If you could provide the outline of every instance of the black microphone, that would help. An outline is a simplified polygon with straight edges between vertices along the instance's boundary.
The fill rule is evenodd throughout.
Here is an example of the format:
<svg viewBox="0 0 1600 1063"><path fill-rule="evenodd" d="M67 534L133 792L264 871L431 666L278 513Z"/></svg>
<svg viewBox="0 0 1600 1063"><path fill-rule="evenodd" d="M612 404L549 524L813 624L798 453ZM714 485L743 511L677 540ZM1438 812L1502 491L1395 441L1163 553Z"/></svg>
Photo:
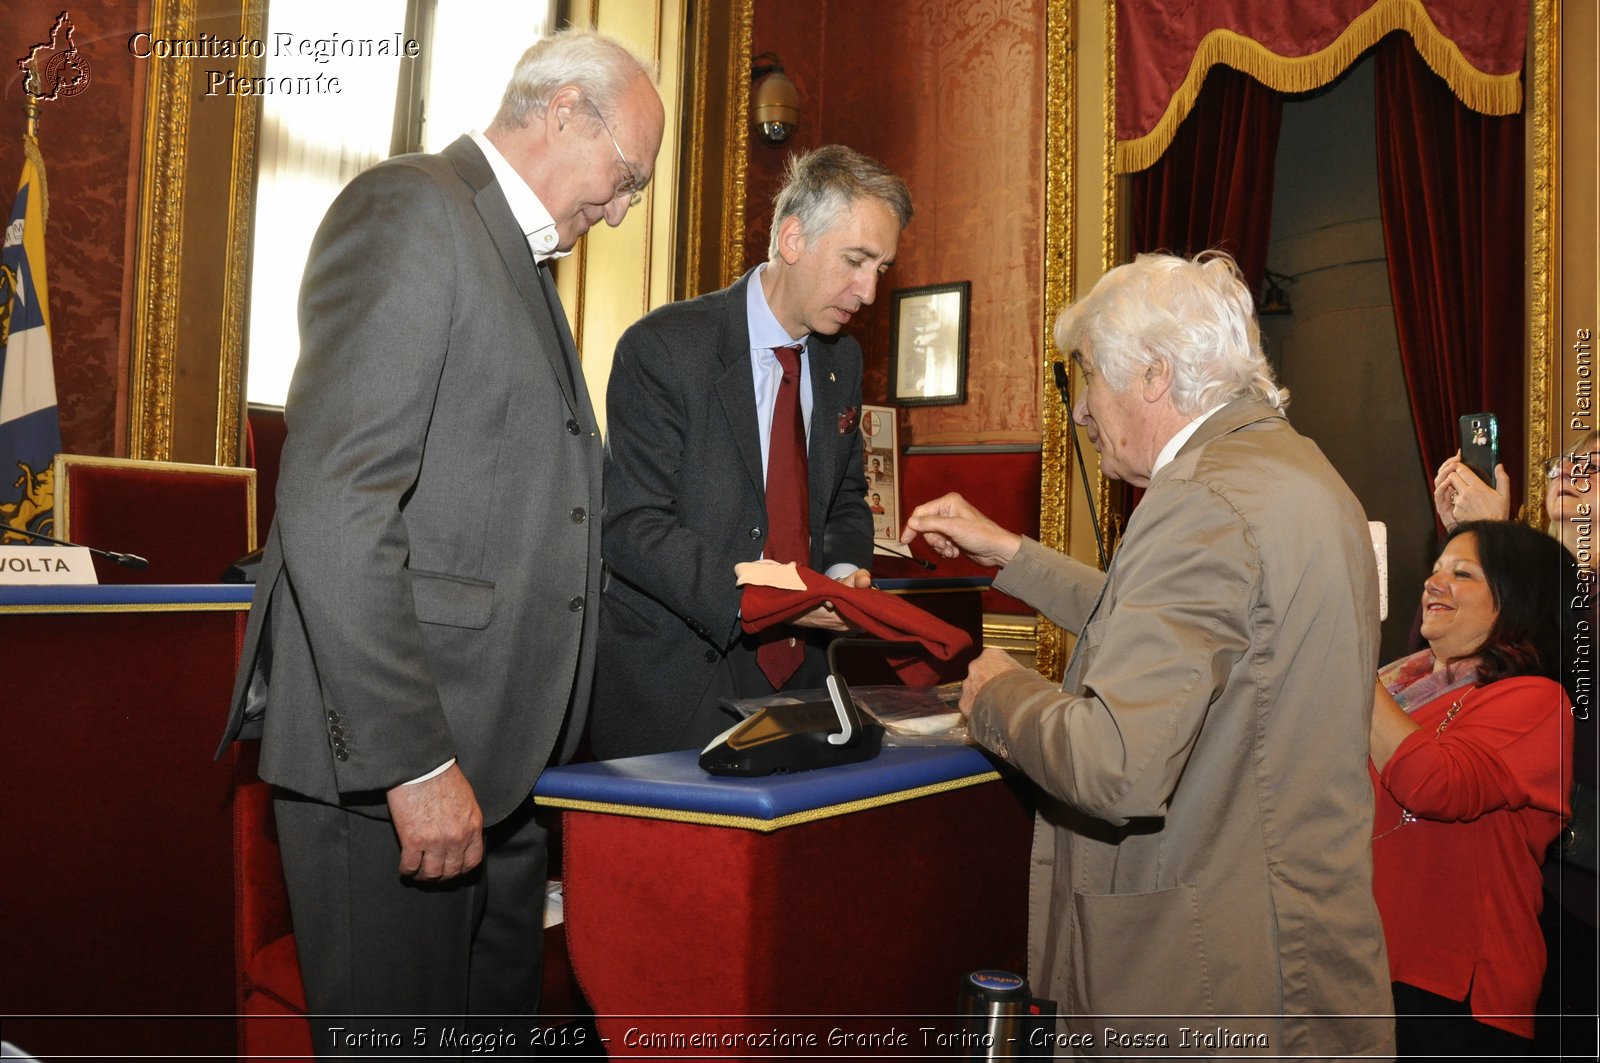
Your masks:
<svg viewBox="0 0 1600 1063"><path fill-rule="evenodd" d="M1096 509L1096 501L1090 491L1084 460L1078 444L1072 412L1073 406L1067 369L1064 359L1051 362L1056 386L1066 410L1067 420L1067 431L1071 434L1073 450L1076 457L1084 492L1089 503L1091 520L1097 543L1097 552L1102 572L1107 566L1104 543Z"/></svg>
<svg viewBox="0 0 1600 1063"><path fill-rule="evenodd" d="M874 550L890 556L894 556L909 560L930 571L936 570L937 566L932 562L915 556L907 550L903 552L875 542Z"/></svg>
<svg viewBox="0 0 1600 1063"><path fill-rule="evenodd" d="M21 528L10 528L7 530L56 545L68 547L77 547L88 550L91 554L105 558L123 567L134 570L146 570L149 566L148 560L137 555L105 550L59 539L37 532Z"/></svg>

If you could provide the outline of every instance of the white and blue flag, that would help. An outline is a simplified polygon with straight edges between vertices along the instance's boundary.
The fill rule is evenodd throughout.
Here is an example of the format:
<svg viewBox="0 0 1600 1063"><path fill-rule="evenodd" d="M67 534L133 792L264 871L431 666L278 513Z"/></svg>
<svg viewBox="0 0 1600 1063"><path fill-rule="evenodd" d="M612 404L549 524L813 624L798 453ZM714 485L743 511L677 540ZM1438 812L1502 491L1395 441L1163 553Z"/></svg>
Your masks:
<svg viewBox="0 0 1600 1063"><path fill-rule="evenodd" d="M7 224L0 254L0 544L33 542L19 531L25 529L49 533L53 525L53 459L61 445L49 326L48 293L44 256L45 200L43 163L35 139L27 136L20 187Z"/></svg>

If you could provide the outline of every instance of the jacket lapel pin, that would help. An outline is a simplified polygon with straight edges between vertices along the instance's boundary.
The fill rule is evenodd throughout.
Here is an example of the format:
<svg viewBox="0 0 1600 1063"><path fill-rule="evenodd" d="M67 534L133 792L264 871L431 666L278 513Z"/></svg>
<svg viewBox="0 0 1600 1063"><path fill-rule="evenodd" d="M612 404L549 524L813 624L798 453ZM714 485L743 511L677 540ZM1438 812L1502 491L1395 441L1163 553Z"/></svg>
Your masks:
<svg viewBox="0 0 1600 1063"><path fill-rule="evenodd" d="M859 420L859 407L851 405L840 412L838 420L838 434L846 435L856 431Z"/></svg>

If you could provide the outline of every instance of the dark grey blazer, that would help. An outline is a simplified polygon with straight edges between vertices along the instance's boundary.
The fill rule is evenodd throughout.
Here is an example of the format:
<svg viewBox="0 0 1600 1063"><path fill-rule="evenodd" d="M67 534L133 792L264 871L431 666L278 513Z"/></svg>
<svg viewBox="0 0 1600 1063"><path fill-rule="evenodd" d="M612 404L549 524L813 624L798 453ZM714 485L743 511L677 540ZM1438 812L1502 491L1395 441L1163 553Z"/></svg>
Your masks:
<svg viewBox="0 0 1600 1063"><path fill-rule="evenodd" d="M288 399L276 518L266 543L225 738L262 734L261 777L297 793L386 815L382 792L455 758L475 790L487 825L501 819L525 797L559 741L573 745L587 712L599 600L602 449L592 409L552 284L538 268L480 149L464 136L441 154L393 158L356 177L328 211L312 248L300 296L301 355Z"/></svg>
<svg viewBox="0 0 1600 1063"><path fill-rule="evenodd" d="M765 495L746 316L747 275L728 289L659 309L629 328L619 340L608 389L605 554L608 571L590 739L597 755L611 757L695 747L735 721L716 705L721 696L751 696L772 691L755 666L753 641L741 637L733 565L761 557L766 537ZM807 343L813 401L808 447L813 568L819 572L840 561L868 568L872 549L871 515L866 504L859 429L862 361L859 345L847 336L812 336ZM825 669L820 636L809 646L806 664L787 687L819 686Z"/></svg>

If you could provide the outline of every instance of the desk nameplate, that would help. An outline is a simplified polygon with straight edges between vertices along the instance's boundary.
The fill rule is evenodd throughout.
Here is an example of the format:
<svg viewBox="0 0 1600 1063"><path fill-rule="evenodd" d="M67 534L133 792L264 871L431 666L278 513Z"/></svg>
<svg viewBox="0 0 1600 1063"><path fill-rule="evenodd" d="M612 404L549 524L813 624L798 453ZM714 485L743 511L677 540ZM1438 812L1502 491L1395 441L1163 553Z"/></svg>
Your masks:
<svg viewBox="0 0 1600 1063"><path fill-rule="evenodd" d="M0 544L0 586L15 587L54 587L95 585L98 581L90 551L83 546L41 546Z"/></svg>

